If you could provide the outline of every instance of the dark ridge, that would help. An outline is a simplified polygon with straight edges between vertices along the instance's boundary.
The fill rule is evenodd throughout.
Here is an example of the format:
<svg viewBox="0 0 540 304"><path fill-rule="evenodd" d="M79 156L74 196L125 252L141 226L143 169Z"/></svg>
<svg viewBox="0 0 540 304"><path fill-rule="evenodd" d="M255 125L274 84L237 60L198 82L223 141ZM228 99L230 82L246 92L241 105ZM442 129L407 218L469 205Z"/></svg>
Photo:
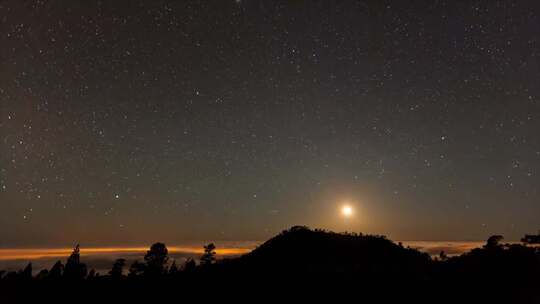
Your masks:
<svg viewBox="0 0 540 304"><path fill-rule="evenodd" d="M348 233L337 233L320 230L314 230L301 226L295 226L272 238L244 256L224 262L236 267L241 271L258 272L333 273L362 273L366 275L388 274L397 275L425 274L431 262L429 255L394 243L383 236L378 236Z"/></svg>

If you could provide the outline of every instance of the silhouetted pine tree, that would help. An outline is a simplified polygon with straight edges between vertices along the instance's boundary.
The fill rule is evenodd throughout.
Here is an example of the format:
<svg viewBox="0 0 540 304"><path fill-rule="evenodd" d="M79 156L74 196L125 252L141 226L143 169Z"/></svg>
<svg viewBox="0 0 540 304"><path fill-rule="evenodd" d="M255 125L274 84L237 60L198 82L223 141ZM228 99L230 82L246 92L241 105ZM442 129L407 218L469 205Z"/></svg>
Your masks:
<svg viewBox="0 0 540 304"><path fill-rule="evenodd" d="M118 258L114 263L111 270L109 271L109 275L114 278L118 278L122 276L123 274L123 269L125 265L126 260L122 258Z"/></svg>
<svg viewBox="0 0 540 304"><path fill-rule="evenodd" d="M176 261L173 261L170 267L169 268L169 269L168 273L171 275L176 275L178 272L178 268L176 264Z"/></svg>
<svg viewBox="0 0 540 304"><path fill-rule="evenodd" d="M152 275L160 275L164 273L164 267L168 260L168 250L165 244L161 243L154 243L151 247L147 252L144 258L146 265L145 274Z"/></svg>
<svg viewBox="0 0 540 304"><path fill-rule="evenodd" d="M22 270L20 274L20 278L24 280L28 280L32 279L32 263L28 263L26 267Z"/></svg>
<svg viewBox="0 0 540 304"><path fill-rule="evenodd" d="M215 251L216 247L213 243L207 244L209 245L204 246L204 252L200 259L201 263L201 265L209 265L215 262L215 256L216 252Z"/></svg>
<svg viewBox="0 0 540 304"><path fill-rule="evenodd" d="M77 244L67 261L64 270L64 276L68 279L77 280L84 279L87 274L87 269L86 265L80 262L80 248L78 244Z"/></svg>
<svg viewBox="0 0 540 304"><path fill-rule="evenodd" d="M60 260L56 262L51 269L48 274L48 278L53 279L59 279L62 277L64 269L64 267Z"/></svg>

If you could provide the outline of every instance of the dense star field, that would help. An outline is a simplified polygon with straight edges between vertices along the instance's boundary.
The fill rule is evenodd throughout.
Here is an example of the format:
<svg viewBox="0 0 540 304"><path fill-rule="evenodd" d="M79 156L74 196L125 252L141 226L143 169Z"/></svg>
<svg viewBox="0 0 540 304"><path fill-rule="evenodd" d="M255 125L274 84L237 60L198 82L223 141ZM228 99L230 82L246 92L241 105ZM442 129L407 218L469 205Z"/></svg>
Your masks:
<svg viewBox="0 0 540 304"><path fill-rule="evenodd" d="M333 229L385 234L396 240L483 240L492 234L502 234L511 241L539 229L540 199L540 4L536 1L231 1L29 1L9 0L0 2L0 247L87 244L146 244L160 240L172 244L188 240L262 240L294 224ZM345 202L351 206L351 218L344 219L339 210Z"/></svg>

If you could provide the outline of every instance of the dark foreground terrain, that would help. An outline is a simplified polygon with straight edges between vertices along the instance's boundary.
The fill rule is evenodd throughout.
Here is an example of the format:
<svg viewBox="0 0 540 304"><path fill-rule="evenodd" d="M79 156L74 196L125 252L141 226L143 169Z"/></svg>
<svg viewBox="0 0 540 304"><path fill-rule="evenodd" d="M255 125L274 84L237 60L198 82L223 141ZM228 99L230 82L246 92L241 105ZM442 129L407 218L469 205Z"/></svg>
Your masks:
<svg viewBox="0 0 540 304"><path fill-rule="evenodd" d="M299 227L294 227L272 238L248 254L233 259L215 260L214 244L207 245L199 263L189 259L182 265L169 261L167 247L161 243L153 244L142 261L127 265L123 259L117 260L106 275L87 269L80 257L78 245L64 264L60 260L50 269L33 272L31 264L17 272L0 272L0 303L42 302L47 303L73 302L112 303L143 302L149 303L168 302L202 302L227 301L256 303L269 301L278 302L294 301L301 302L316 300L332 303L348 302L373 303L540 303L540 249L534 245L539 239L535 236L526 236L521 244L501 244L502 236L491 236L484 246L457 257L448 257L442 252L439 258L432 258L428 255L392 242L382 236L336 233Z"/></svg>

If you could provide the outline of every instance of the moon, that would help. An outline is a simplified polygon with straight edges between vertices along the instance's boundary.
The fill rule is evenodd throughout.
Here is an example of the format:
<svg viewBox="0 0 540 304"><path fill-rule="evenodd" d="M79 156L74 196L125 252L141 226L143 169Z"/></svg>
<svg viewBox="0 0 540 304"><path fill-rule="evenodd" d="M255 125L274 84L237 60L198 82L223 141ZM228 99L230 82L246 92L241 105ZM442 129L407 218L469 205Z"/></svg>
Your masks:
<svg viewBox="0 0 540 304"><path fill-rule="evenodd" d="M343 207L342 205L341 211L342 215L346 218L348 218L352 216L354 212L353 208L349 205L344 205Z"/></svg>

